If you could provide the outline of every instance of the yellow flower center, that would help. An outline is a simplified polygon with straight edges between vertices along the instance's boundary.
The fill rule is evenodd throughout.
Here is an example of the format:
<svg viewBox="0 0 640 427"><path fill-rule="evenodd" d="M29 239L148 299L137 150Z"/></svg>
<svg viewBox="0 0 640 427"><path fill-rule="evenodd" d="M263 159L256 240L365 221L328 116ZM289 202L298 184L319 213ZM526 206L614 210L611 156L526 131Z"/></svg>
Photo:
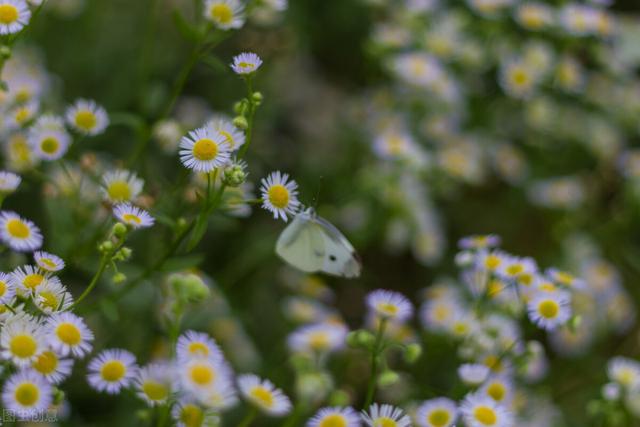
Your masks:
<svg viewBox="0 0 640 427"><path fill-rule="evenodd" d="M20 239L27 239L30 235L30 230L26 223L25 223L19 219L13 219L9 220L6 224L6 228L8 232L12 237Z"/></svg>
<svg viewBox="0 0 640 427"><path fill-rule="evenodd" d="M82 129L86 130L90 130L94 128L97 124L97 118L93 112L86 110L88 111L80 111L76 113L75 120L76 126Z"/></svg>
<svg viewBox="0 0 640 427"><path fill-rule="evenodd" d="M192 367L190 373L192 381L197 384L201 386L206 385L212 383L216 376L216 375L212 368L207 365L199 364Z"/></svg>
<svg viewBox="0 0 640 427"><path fill-rule="evenodd" d="M52 137L48 137L41 141L41 147L42 151L48 154L53 154L57 152L60 145L57 139L56 139Z"/></svg>
<svg viewBox="0 0 640 427"><path fill-rule="evenodd" d="M0 23L7 25L12 23L16 21L19 17L19 13L18 9L14 5L8 4L2 4L0 7Z"/></svg>
<svg viewBox="0 0 640 427"><path fill-rule="evenodd" d="M250 395L257 401L262 405L268 408L273 407L274 401L273 394L266 388L261 386L257 386L251 390Z"/></svg>
<svg viewBox="0 0 640 427"><path fill-rule="evenodd" d="M47 291L43 291L38 294L40 301L41 306L44 308L49 308L53 310L57 309L59 305L59 301L56 295L52 292Z"/></svg>
<svg viewBox="0 0 640 427"><path fill-rule="evenodd" d="M618 377L618 381L624 386L628 387L632 385L635 381L636 376L633 370L624 368L620 371L617 376Z"/></svg>
<svg viewBox="0 0 640 427"><path fill-rule="evenodd" d="M513 71L512 76L512 82L518 86L523 86L528 84L529 80L529 76L525 71L520 69L517 69Z"/></svg>
<svg viewBox="0 0 640 427"><path fill-rule="evenodd" d="M15 100L19 103L24 103L30 100L32 96L31 91L27 88L26 87L20 89L16 91L15 98Z"/></svg>
<svg viewBox="0 0 640 427"><path fill-rule="evenodd" d="M555 318L558 314L560 307L556 301L552 300L546 300L539 303L538 310L540 315L547 319L551 319Z"/></svg>
<svg viewBox="0 0 640 427"><path fill-rule="evenodd" d="M136 216L137 215L127 213L123 215L123 220L128 223L132 223L139 224L141 223L141 221L140 217Z"/></svg>
<svg viewBox="0 0 640 427"><path fill-rule="evenodd" d="M38 346L36 341L31 335L21 334L13 337L10 341L9 347L12 354L20 358L28 358L33 356L36 352Z"/></svg>
<svg viewBox="0 0 640 427"><path fill-rule="evenodd" d="M574 282L574 277L570 274L565 272L557 272L555 277L558 282L565 285L570 285Z"/></svg>
<svg viewBox="0 0 640 427"><path fill-rule="evenodd" d="M48 258L40 258L40 262L45 265L48 269L53 269L57 268L57 264L52 260Z"/></svg>
<svg viewBox="0 0 640 427"><path fill-rule="evenodd" d="M153 401L161 401L166 399L169 393L168 388L165 384L153 381L146 381L142 386L142 390L149 399Z"/></svg>
<svg viewBox="0 0 640 427"><path fill-rule="evenodd" d="M398 312L398 308L396 305L389 303L379 303L377 306L377 310L383 314L389 316L395 316Z"/></svg>
<svg viewBox="0 0 640 427"><path fill-rule="evenodd" d="M344 416L337 414L332 414L323 418L319 423L318 427L347 427L347 423Z"/></svg>
<svg viewBox="0 0 640 427"><path fill-rule="evenodd" d="M317 332L310 334L309 340L309 344L312 349L317 350L321 350L326 349L329 345L329 339L328 335L324 332Z"/></svg>
<svg viewBox="0 0 640 427"><path fill-rule="evenodd" d="M110 382L116 382L120 380L125 376L126 372L126 367L122 361L118 360L110 360L103 364L101 371L101 375L104 380Z"/></svg>
<svg viewBox="0 0 640 427"><path fill-rule="evenodd" d="M38 401L40 392L38 388L35 384L26 382L28 383L23 383L17 386L15 390L15 399L20 405L28 407L34 405Z"/></svg>
<svg viewBox="0 0 640 427"><path fill-rule="evenodd" d="M428 423L433 426L440 427L448 425L451 418L449 412L443 409L436 409L429 414L428 419Z"/></svg>
<svg viewBox="0 0 640 427"><path fill-rule="evenodd" d="M485 259L484 263L486 268L490 270L496 269L500 264L501 260L498 256L494 255L488 255Z"/></svg>
<svg viewBox="0 0 640 427"><path fill-rule="evenodd" d="M393 419L386 417L383 417L376 419L374 423L374 427L396 427L399 425Z"/></svg>
<svg viewBox="0 0 640 427"><path fill-rule="evenodd" d="M215 158L218 153L218 145L214 141L210 139L205 138L199 140L194 144L193 149L193 155L199 160L205 161L209 161Z"/></svg>
<svg viewBox="0 0 640 427"><path fill-rule="evenodd" d="M526 7L522 12L522 20L525 26L530 28L537 29L544 25L544 21L541 13L537 10L530 7Z"/></svg>
<svg viewBox="0 0 640 427"><path fill-rule="evenodd" d="M482 424L487 426L491 426L497 423L497 416L495 412L492 408L485 406L479 406L474 410L473 414L475 419Z"/></svg>
<svg viewBox="0 0 640 427"><path fill-rule="evenodd" d="M118 180L110 183L108 187L107 191L109 198L115 201L123 201L131 199L131 189L128 182L122 180Z"/></svg>
<svg viewBox="0 0 640 427"><path fill-rule="evenodd" d="M37 273L26 275L23 281L23 285L28 288L33 290L34 289L40 285L41 285L44 280L44 276L40 274Z"/></svg>
<svg viewBox="0 0 640 427"><path fill-rule="evenodd" d="M188 352L191 354L195 355L208 356L209 354L209 349L204 343L200 342L193 342L189 344L188 348Z"/></svg>
<svg viewBox="0 0 640 427"><path fill-rule="evenodd" d="M500 358L494 355L489 355L491 356L487 356L484 360L484 365L488 367L490 369L495 372L501 372L503 369L502 362Z"/></svg>
<svg viewBox="0 0 640 427"><path fill-rule="evenodd" d="M58 357L54 352L50 351L46 351L39 355L33 364L33 368L41 374L46 375L53 373L56 369L58 365Z"/></svg>
<svg viewBox="0 0 640 427"><path fill-rule="evenodd" d="M79 328L71 322L60 323L56 329L56 334L59 339L65 344L73 346L78 345L81 341L81 334Z"/></svg>
<svg viewBox="0 0 640 427"><path fill-rule="evenodd" d="M210 10L210 14L213 20L222 24L228 24L232 21L233 17L233 12L230 6L226 4L222 3L217 3L212 6Z"/></svg>
<svg viewBox="0 0 640 427"><path fill-rule="evenodd" d="M285 208L289 205L290 196L289 192L286 187L280 184L277 184L270 187L268 191L268 196L269 200L274 207L281 209Z"/></svg>
<svg viewBox="0 0 640 427"><path fill-rule="evenodd" d="M204 413L200 408L195 405L191 404L186 404L181 408L180 415L180 421L187 427L199 427L203 425L204 419Z"/></svg>
<svg viewBox="0 0 640 427"><path fill-rule="evenodd" d="M524 266L521 264L512 264L507 267L506 270L507 273L512 276L515 276L519 274L524 270Z"/></svg>
<svg viewBox="0 0 640 427"><path fill-rule="evenodd" d="M442 322L446 320L449 316L450 312L449 308L445 305L438 305L434 310L434 317L437 321Z"/></svg>
<svg viewBox="0 0 640 427"><path fill-rule="evenodd" d="M487 393L490 397L499 402L503 400L506 394L506 389L504 385L500 383L491 383L487 389Z"/></svg>
<svg viewBox="0 0 640 427"><path fill-rule="evenodd" d="M0 297L1 297L6 293L7 287L6 283L4 281L0 281Z"/></svg>

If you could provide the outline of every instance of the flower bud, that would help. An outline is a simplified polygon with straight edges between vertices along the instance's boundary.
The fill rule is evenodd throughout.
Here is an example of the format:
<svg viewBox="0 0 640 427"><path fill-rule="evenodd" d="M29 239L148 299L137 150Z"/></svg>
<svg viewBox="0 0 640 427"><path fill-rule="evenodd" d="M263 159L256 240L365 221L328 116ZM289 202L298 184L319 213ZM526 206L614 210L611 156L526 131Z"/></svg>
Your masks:
<svg viewBox="0 0 640 427"><path fill-rule="evenodd" d="M337 406L342 407L347 406L351 403L351 399L349 395L346 391L338 389L340 390L334 390L330 395L328 399L330 406Z"/></svg>
<svg viewBox="0 0 640 427"><path fill-rule="evenodd" d="M113 249L113 244L112 242L107 240L108 241L104 241L98 246L98 250L102 253L104 254L112 251Z"/></svg>
<svg viewBox="0 0 640 427"><path fill-rule="evenodd" d="M210 293L210 289L203 281L200 277L194 274L186 274L178 273L170 276L169 281L170 284L173 288L177 296L184 301L192 303L197 303L202 301L209 297Z"/></svg>
<svg viewBox="0 0 640 427"><path fill-rule="evenodd" d="M412 364L416 362L420 357L422 353L422 347L416 343L412 343L407 346L404 351L404 359L407 363Z"/></svg>
<svg viewBox="0 0 640 427"><path fill-rule="evenodd" d="M261 104L263 100L263 96L261 92L254 92L252 95L252 102L253 100L254 104L259 105Z"/></svg>
<svg viewBox="0 0 640 427"><path fill-rule="evenodd" d="M399 376L400 375L395 372L391 370L386 370L379 376L378 381L378 385L381 387L387 387L392 385L398 382L400 378Z"/></svg>
<svg viewBox="0 0 640 427"><path fill-rule="evenodd" d="M244 183L248 175L246 171L246 164L241 161L237 163L233 163L224 169L222 179L225 184L231 187L237 187Z"/></svg>
<svg viewBox="0 0 640 427"><path fill-rule="evenodd" d="M247 119L243 116L238 116L233 119L233 125L240 129L245 130L248 128L248 123Z"/></svg>
<svg viewBox="0 0 640 427"><path fill-rule="evenodd" d="M127 279L126 275L120 272L118 272L112 276L112 282L115 284L119 284L123 283Z"/></svg>
<svg viewBox="0 0 640 427"><path fill-rule="evenodd" d="M352 347L357 348L357 347L370 348L372 347L375 341L374 335L370 332L366 330L362 330L351 331L347 336L347 344Z"/></svg>
<svg viewBox="0 0 640 427"><path fill-rule="evenodd" d="M113 226L112 231L113 235L117 237L117 238L121 238L125 236L127 232L127 228L125 224L118 222Z"/></svg>

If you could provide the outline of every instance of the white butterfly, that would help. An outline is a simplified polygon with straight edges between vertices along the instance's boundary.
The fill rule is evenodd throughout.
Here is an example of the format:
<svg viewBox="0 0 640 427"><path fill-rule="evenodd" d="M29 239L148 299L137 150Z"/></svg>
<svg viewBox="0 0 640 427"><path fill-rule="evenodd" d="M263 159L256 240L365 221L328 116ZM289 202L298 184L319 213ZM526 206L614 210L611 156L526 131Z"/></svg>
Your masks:
<svg viewBox="0 0 640 427"><path fill-rule="evenodd" d="M353 247L340 231L330 223L316 214L312 207L298 213L290 225L286 227L279 237L276 246L276 253L285 261L296 268L304 272L322 272L332 275L350 278L359 277L361 270L361 262Z"/></svg>

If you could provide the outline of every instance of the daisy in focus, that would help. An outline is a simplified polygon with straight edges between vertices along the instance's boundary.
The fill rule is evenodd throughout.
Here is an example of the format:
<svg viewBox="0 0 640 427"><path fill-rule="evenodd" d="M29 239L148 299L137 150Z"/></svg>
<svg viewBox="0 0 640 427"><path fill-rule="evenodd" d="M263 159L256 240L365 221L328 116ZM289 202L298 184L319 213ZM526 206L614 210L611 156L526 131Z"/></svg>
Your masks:
<svg viewBox="0 0 640 427"><path fill-rule="evenodd" d="M31 13L25 0L0 0L0 35L14 34L20 31L28 24L31 17Z"/></svg>
<svg viewBox="0 0 640 427"><path fill-rule="evenodd" d="M248 52L250 53L242 53L234 57L231 66L232 70L237 74L242 75L252 74L254 72L262 65L262 60L257 54Z"/></svg>
<svg viewBox="0 0 640 427"><path fill-rule="evenodd" d="M57 353L49 349L43 351L32 364L31 368L46 378L50 382L53 384L58 384L68 377L71 374L73 366L73 360L61 358Z"/></svg>
<svg viewBox="0 0 640 427"><path fill-rule="evenodd" d="M239 0L207 0L205 4L205 11L204 15L206 19L214 23L215 26L223 30L236 29L241 28L244 24L245 20L244 11L244 7Z"/></svg>
<svg viewBox="0 0 640 427"><path fill-rule="evenodd" d="M369 408L368 412L363 411L361 416L366 425L370 427L378 427L382 426L387 427L411 427L411 420L409 416L404 413L401 409L387 404L379 405L375 403Z"/></svg>
<svg viewBox="0 0 640 427"><path fill-rule="evenodd" d="M321 409L307 422L306 427L360 427L361 425L359 415L350 407L327 407Z"/></svg>
<svg viewBox="0 0 640 427"><path fill-rule="evenodd" d="M277 388L268 380L263 380L256 376L251 374L246 374L238 377L237 381L240 394L250 403L262 411L273 416L283 416L290 412L292 406L290 400L281 390Z"/></svg>
<svg viewBox="0 0 640 427"><path fill-rule="evenodd" d="M2 211L0 214L0 240L14 251L21 252L29 252L38 249L42 246L43 238L39 228L32 222L26 219L22 218L16 213L8 211Z"/></svg>
<svg viewBox="0 0 640 427"><path fill-rule="evenodd" d="M93 334L86 325L83 319L69 312L64 312L55 314L48 318L47 325L49 344L53 349L63 356L72 355L77 358L81 358L91 351L92 347L90 343L94 338Z"/></svg>
<svg viewBox="0 0 640 427"><path fill-rule="evenodd" d="M128 203L116 205L113 210L114 215L118 220L134 229L151 227L154 224L155 220L149 213Z"/></svg>
<svg viewBox="0 0 640 427"><path fill-rule="evenodd" d="M23 367L29 366L45 348L46 344L46 338L45 331L41 322L26 314L11 317L5 324L0 333L0 346L2 350L2 357L7 360L10 360L18 366Z"/></svg>
<svg viewBox="0 0 640 427"><path fill-rule="evenodd" d="M37 123L30 129L29 136L29 142L35 154L41 159L49 161L60 159L66 153L71 142L71 137L66 131L61 122L56 126L49 125L51 122L46 121L43 123Z"/></svg>
<svg viewBox="0 0 640 427"><path fill-rule="evenodd" d="M226 141L226 137L212 128L207 126L193 130L188 135L183 137L179 145L180 151L179 150L180 159L184 166L197 172L210 172L227 164L230 160L231 147Z"/></svg>
<svg viewBox="0 0 640 427"><path fill-rule="evenodd" d="M129 386L135 377L137 370L135 357L129 351L118 349L109 349L101 352L89 363L88 368L89 372L87 376L88 382L95 390L115 394L119 393L121 389Z"/></svg>
<svg viewBox="0 0 640 427"><path fill-rule="evenodd" d="M43 376L32 370L22 370L10 376L3 388L2 397L3 406L11 413L22 419L27 419L39 416L47 410L53 401L53 391L51 386Z"/></svg>
<svg viewBox="0 0 640 427"><path fill-rule="evenodd" d="M108 116L105 109L92 100L79 99L71 106L67 110L65 116L69 125L79 133L88 136L95 136L104 132L109 123Z"/></svg>
<svg viewBox="0 0 640 427"><path fill-rule="evenodd" d="M125 170L116 170L105 173L102 179L102 191L106 199L113 203L127 202L135 200L142 191L144 185L144 181L137 177L136 173Z"/></svg>
<svg viewBox="0 0 640 427"><path fill-rule="evenodd" d="M288 174L284 174L279 171L275 171L270 174L261 180L261 185L260 189L262 198L262 207L267 210L273 213L274 219L282 218L285 222L289 219L287 215L294 215L301 205L297 197L298 193L297 189L298 185L294 180L290 180Z"/></svg>
<svg viewBox="0 0 640 427"><path fill-rule="evenodd" d="M234 126L232 122L225 118L222 117L214 119L207 123L206 127L210 127L221 134L225 138L225 142L229 145L231 151L237 151L245 142L245 136L243 132L235 126Z"/></svg>

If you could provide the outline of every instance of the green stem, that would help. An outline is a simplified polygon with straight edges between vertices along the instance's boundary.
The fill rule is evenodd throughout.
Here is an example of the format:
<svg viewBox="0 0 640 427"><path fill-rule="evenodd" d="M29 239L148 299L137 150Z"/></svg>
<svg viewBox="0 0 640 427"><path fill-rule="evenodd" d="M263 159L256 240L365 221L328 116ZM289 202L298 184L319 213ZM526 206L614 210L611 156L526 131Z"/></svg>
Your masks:
<svg viewBox="0 0 640 427"><path fill-rule="evenodd" d="M238 154L238 158L243 158L248 150L249 147L252 140L253 127L256 108L257 107L253 98L253 88L252 77L248 76L246 79L246 83L248 95L249 107L249 112L247 122L248 123L246 132L245 141L244 145L240 149Z"/></svg>
<svg viewBox="0 0 640 427"><path fill-rule="evenodd" d="M161 118L165 118L170 115L176 102L184 87L191 72L199 60L201 55L201 43L198 43L193 49L188 59L184 64L178 75L168 102L162 112Z"/></svg>
<svg viewBox="0 0 640 427"><path fill-rule="evenodd" d="M168 421L171 410L171 405L168 401L163 405L158 407L159 414L158 417L157 427L164 427Z"/></svg>
<svg viewBox="0 0 640 427"><path fill-rule="evenodd" d="M384 334L388 319L383 317L380 321L376 335L374 346L371 353L371 370L364 408L367 409L372 404L375 392L377 381L377 377L379 373L379 358L381 351L382 353Z"/></svg>
<svg viewBox="0 0 640 427"><path fill-rule="evenodd" d="M240 423L239 423L237 427L249 427L256 417L257 416L257 412L255 408L251 406L251 408L247 414Z"/></svg>

